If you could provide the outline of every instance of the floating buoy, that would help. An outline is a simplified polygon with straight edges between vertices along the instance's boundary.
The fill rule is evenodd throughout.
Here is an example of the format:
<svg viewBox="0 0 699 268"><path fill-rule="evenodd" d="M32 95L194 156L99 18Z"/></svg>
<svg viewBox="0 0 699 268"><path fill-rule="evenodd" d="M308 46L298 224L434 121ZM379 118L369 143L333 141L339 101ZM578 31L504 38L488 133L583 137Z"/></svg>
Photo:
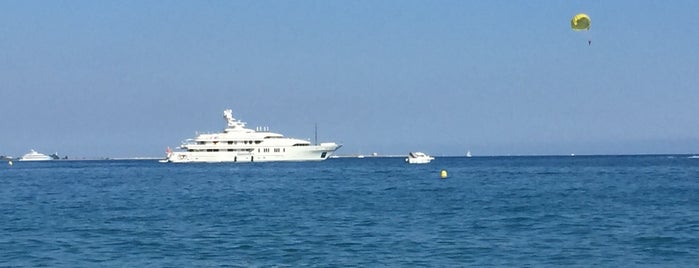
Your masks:
<svg viewBox="0 0 699 268"><path fill-rule="evenodd" d="M13 166L13 161L9 160L8 162L9 166Z"/></svg>
<svg viewBox="0 0 699 268"><path fill-rule="evenodd" d="M446 179L448 176L447 171L443 169L442 171L441 169L440 176L442 179Z"/></svg>

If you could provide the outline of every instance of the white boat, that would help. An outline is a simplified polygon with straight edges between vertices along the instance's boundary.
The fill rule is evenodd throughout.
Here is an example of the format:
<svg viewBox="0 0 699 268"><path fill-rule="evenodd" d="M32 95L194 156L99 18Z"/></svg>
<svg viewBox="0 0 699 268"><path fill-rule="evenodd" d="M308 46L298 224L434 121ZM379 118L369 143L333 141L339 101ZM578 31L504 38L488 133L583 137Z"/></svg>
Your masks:
<svg viewBox="0 0 699 268"><path fill-rule="evenodd" d="M423 164L430 163L435 158L421 152L411 152L405 160L407 162L411 164Z"/></svg>
<svg viewBox="0 0 699 268"><path fill-rule="evenodd" d="M22 156L19 160L20 161L42 161L53 160L53 158L47 155L40 153L39 153L32 149L30 152Z"/></svg>
<svg viewBox="0 0 699 268"><path fill-rule="evenodd" d="M472 155L470 151L471 150L467 151L466 156L467 157L472 157Z"/></svg>
<svg viewBox="0 0 699 268"><path fill-rule="evenodd" d="M232 117L232 110L228 109L223 112L228 125L223 132L210 134L199 134L196 138L187 140L179 147L180 151L172 151L168 148L165 161L170 162L261 162L286 161L321 161L327 159L338 149L342 146L333 142L329 142L313 145L307 140L285 137L281 134L270 132L265 128L249 129L245 127L246 123Z"/></svg>

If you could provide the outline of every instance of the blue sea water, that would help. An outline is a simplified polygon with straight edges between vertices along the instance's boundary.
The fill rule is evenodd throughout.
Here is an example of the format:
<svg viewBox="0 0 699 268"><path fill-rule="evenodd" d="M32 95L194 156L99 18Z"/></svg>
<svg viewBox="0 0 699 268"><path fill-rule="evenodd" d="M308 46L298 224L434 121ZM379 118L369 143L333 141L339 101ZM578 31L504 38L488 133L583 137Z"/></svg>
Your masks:
<svg viewBox="0 0 699 268"><path fill-rule="evenodd" d="M394 266L398 267L525 266L600 266L623 267L647 266L684 267L699 266L699 158L655 156L497 157L440 157L426 165L408 165L400 158L334 159L311 163L165 164L154 161L81 161L23 162L0 166L0 266L53 267L369 267ZM446 169L450 177L441 180L439 172Z"/></svg>

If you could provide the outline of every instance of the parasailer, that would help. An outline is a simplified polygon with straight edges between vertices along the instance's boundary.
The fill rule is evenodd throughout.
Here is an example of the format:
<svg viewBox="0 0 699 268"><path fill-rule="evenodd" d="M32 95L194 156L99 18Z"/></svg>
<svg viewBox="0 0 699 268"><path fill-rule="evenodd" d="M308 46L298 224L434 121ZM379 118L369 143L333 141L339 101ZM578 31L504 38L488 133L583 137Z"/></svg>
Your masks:
<svg viewBox="0 0 699 268"><path fill-rule="evenodd" d="M590 18L587 14L581 13L574 16L571 21L571 28L575 31L587 31L590 29L591 25L591 20ZM588 40L588 45L591 45L591 40Z"/></svg>
<svg viewBox="0 0 699 268"><path fill-rule="evenodd" d="M576 31L589 30L589 29L591 25L591 20L589 16L583 13L581 13L574 16L571 21L571 28Z"/></svg>

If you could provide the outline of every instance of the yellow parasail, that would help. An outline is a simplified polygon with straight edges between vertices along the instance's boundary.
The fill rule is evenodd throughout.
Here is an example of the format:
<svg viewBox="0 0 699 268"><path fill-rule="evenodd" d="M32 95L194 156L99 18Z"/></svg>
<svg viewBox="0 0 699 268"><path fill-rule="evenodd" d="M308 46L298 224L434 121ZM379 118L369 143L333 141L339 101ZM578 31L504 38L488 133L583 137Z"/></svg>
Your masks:
<svg viewBox="0 0 699 268"><path fill-rule="evenodd" d="M571 28L576 31L589 30L589 29L591 25L591 20L589 16L583 13L581 13L574 16L571 21Z"/></svg>

